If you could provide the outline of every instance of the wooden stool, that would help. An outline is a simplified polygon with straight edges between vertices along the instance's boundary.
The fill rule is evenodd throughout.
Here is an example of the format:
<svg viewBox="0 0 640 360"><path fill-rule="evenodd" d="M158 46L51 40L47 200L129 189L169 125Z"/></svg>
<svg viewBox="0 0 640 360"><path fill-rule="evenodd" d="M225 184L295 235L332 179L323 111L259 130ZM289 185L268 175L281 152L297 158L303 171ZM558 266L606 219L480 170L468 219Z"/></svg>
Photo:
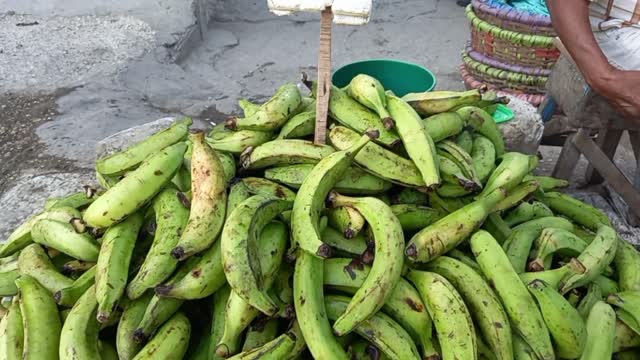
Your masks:
<svg viewBox="0 0 640 360"><path fill-rule="evenodd" d="M582 77L577 67L563 47L559 46L562 53L561 57L555 66L547 84L548 93L559 105L567 116L569 122L573 127L577 128L577 132L572 134L566 139L552 175L558 178L569 180L577 164L581 154L585 156L589 163L586 176L587 183L599 183L605 180L625 201L629 207L628 218L629 223L634 226L640 225L639 217L640 213L640 165L635 169L633 185L614 164L613 158L623 132L628 130L637 165L640 164L640 121L631 121L625 118L609 104L607 100L590 89ZM590 135L597 131L597 141L593 140Z"/></svg>

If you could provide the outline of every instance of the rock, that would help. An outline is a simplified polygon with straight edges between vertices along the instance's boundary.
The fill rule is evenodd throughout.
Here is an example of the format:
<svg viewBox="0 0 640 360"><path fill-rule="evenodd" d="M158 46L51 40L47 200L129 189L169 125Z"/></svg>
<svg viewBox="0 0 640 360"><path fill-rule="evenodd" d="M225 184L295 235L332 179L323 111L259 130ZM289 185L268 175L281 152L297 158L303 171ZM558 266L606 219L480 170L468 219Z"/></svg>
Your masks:
<svg viewBox="0 0 640 360"><path fill-rule="evenodd" d="M0 243L4 241L10 233L14 229L32 215L41 211L44 209L45 200L51 197L59 197L83 190L84 185L97 185L94 175L88 172L82 173L50 173L39 175L30 174L21 176L16 182L14 186L5 191L0 197L0 204L12 204L12 206L3 207L3 220L0 224Z"/></svg>
<svg viewBox="0 0 640 360"><path fill-rule="evenodd" d="M99 141L96 145L96 154L98 159L125 149L135 143L143 140L153 134L169 127L178 118L172 117L159 118L160 119L137 126L118 132Z"/></svg>
<svg viewBox="0 0 640 360"><path fill-rule="evenodd" d="M540 116L537 112L537 109L528 102L506 94L500 94L510 97L510 102L507 106L514 111L515 117L513 120L499 124L499 127L504 137L506 147L508 151L516 151L531 154L536 154L541 140L544 129L544 125Z"/></svg>

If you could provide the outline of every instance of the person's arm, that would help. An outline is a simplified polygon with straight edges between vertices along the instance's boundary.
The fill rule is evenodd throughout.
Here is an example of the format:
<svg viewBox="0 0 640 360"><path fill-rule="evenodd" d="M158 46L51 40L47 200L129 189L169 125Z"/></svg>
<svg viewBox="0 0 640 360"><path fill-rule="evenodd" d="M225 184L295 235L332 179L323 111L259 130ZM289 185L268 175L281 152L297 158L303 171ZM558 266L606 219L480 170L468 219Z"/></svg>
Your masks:
<svg viewBox="0 0 640 360"><path fill-rule="evenodd" d="M609 63L607 59L597 43L591 29L588 6L590 1L584 0L547 0L554 28L559 37L590 85L595 88L597 83L612 80L607 78L614 69Z"/></svg>
<svg viewBox="0 0 640 360"><path fill-rule="evenodd" d="M559 37L582 73L585 79L590 86L609 100L622 111L631 116L640 118L640 71L621 71L611 65L597 43L592 31L589 19L589 0L547 0L554 28Z"/></svg>

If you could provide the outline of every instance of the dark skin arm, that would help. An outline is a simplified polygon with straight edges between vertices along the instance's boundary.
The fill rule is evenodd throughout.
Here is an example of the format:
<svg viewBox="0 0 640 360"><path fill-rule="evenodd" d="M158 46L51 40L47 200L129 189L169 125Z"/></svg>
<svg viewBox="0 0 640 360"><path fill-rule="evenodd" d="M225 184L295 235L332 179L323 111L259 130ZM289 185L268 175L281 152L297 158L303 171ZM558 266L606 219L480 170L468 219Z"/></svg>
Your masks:
<svg viewBox="0 0 640 360"><path fill-rule="evenodd" d="M598 45L592 32L589 20L589 2L585 0L547 0L548 5L556 32L581 71L589 85L596 91L606 98L621 111L630 117L640 121L640 71L625 71L617 69L611 65Z"/></svg>

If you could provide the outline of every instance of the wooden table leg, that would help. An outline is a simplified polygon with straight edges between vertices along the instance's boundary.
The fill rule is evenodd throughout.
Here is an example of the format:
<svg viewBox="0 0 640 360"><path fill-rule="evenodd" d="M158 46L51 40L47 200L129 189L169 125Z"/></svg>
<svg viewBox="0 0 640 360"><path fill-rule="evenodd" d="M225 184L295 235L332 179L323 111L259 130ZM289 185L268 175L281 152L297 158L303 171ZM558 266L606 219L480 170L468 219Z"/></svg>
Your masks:
<svg viewBox="0 0 640 360"><path fill-rule="evenodd" d="M590 137L587 129L580 129L571 140L576 147L589 161L594 167L605 179L613 189L621 195L629 207L630 211L636 215L640 215L640 194L628 180L624 175L594 142Z"/></svg>
<svg viewBox="0 0 640 360"><path fill-rule="evenodd" d="M640 191L640 131L632 131L628 131L630 141L634 154L636 162L636 168L633 181L634 188ZM636 227L640 226L640 218L631 212L627 212L627 220L630 225Z"/></svg>
<svg viewBox="0 0 640 360"><path fill-rule="evenodd" d="M637 162L640 157L640 131L636 130L628 130L628 133L633 152Z"/></svg>
<svg viewBox="0 0 640 360"><path fill-rule="evenodd" d="M572 139L577 135L575 133L569 135L566 139L560 154L553 171L552 176L557 178L566 180L570 180L574 169L580 157L580 152L573 143Z"/></svg>
<svg viewBox="0 0 640 360"><path fill-rule="evenodd" d="M598 136L596 142L597 146L601 148L603 152L609 159L613 159L623 131L624 130L605 128L599 130ZM593 165L589 164L585 176L587 183L591 184L603 182L603 178L598 172L594 170Z"/></svg>

